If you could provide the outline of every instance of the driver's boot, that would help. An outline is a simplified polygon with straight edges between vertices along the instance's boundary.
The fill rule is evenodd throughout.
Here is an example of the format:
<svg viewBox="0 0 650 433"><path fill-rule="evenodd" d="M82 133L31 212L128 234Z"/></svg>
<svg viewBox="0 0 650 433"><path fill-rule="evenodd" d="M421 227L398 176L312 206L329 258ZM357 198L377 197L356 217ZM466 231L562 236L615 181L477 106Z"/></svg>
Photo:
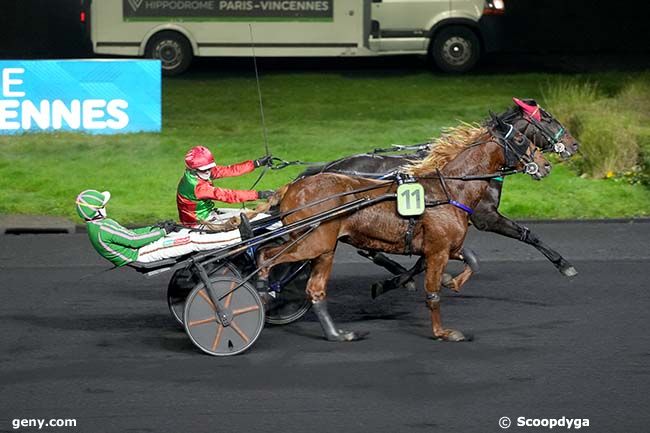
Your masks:
<svg viewBox="0 0 650 433"><path fill-rule="evenodd" d="M247 240L252 238L255 236L250 221L245 213L240 213L240 223L239 228L240 236L242 240Z"/></svg>

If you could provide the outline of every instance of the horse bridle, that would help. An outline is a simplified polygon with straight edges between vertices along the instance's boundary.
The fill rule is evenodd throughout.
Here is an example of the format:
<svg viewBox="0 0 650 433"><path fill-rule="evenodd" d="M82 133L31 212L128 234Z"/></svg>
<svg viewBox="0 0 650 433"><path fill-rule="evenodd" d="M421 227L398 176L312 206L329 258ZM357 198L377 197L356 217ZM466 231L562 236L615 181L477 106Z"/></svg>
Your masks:
<svg viewBox="0 0 650 433"><path fill-rule="evenodd" d="M554 134L547 127L527 113L523 113L523 119L527 121L531 125L537 129L548 143L553 146L553 151L558 154L561 155L567 152L565 144L560 140L564 135L566 131L564 127L558 122L560 126L559 130ZM538 106L538 110L545 116L552 117L544 110Z"/></svg>
<svg viewBox="0 0 650 433"><path fill-rule="evenodd" d="M533 116L522 111L522 119L535 128L542 136L545 141L552 146L552 151L562 156L567 153L566 146L561 140L567 130L558 122L560 128L555 134L547 127L532 117ZM542 115L555 119L547 112L539 106L537 106ZM508 120L513 118L516 113L517 112L508 113L504 119L501 119L505 122ZM542 152L550 151L550 149L543 148Z"/></svg>
<svg viewBox="0 0 650 433"><path fill-rule="evenodd" d="M513 169L516 162L520 162L524 165L523 173L533 176L539 173L539 165L534 160L534 155L538 150L536 146L533 146L532 155L529 154L525 151L530 148L530 140L522 133L523 143L520 149L518 145L513 144L515 128L512 124L505 123L509 128L507 133L500 137L497 130L492 131L494 137L497 138L496 142L504 149L505 161L506 165L503 167ZM514 154L514 159L510 156ZM522 146L525 145L525 149Z"/></svg>

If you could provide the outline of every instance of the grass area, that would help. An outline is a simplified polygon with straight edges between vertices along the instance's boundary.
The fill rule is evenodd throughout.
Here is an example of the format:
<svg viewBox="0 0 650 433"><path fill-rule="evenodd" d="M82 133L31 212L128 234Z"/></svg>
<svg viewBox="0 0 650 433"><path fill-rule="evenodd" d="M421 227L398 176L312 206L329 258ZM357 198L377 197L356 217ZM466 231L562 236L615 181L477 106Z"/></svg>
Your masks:
<svg viewBox="0 0 650 433"><path fill-rule="evenodd" d="M580 156L572 159L571 164L578 172L595 178L612 177L632 183L644 183L650 186L650 77L646 75L633 80L627 80L619 91L606 93L601 91L597 83L569 81L558 84L549 88L545 96L548 107L557 117L563 119L565 124L582 143Z"/></svg>
<svg viewBox="0 0 650 433"><path fill-rule="evenodd" d="M163 133L110 136L91 136L83 134L36 134L0 137L0 213L45 214L76 218L73 199L80 190L88 188L111 191L113 195L109 213L124 223L140 223L176 217L175 189L183 170L183 154L192 145L203 144L211 148L220 163L226 164L264 155L264 148L255 83L252 72L243 77L229 72L209 76L197 74L163 82ZM288 159L323 161L396 143L418 143L439 134L441 128L463 121L481 121L486 118L488 109L498 112L509 106L511 96L541 98L545 87L566 81L566 76L543 74L435 76L425 71L405 71L399 74L340 71L316 72L275 72L265 75L263 70L262 85L270 148L275 155ZM566 167L556 166L550 177L541 182L534 182L522 176L507 178L501 210L513 218L593 218L650 216L650 191L647 187L609 180L580 178ZM617 92L628 79L647 79L650 74L603 73L584 76L573 76L572 80L597 82L603 92ZM291 180L300 168L268 172L257 189L275 188ZM257 177L257 173L221 181L219 185L232 188L248 188Z"/></svg>

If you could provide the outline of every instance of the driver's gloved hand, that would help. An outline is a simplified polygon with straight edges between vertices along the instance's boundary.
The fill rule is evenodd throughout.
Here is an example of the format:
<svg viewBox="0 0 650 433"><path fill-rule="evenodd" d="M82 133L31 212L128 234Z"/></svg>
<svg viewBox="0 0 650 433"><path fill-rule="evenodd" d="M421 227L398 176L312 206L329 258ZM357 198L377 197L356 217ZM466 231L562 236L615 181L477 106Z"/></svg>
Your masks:
<svg viewBox="0 0 650 433"><path fill-rule="evenodd" d="M181 230L181 227L175 222L171 220L167 220L165 221L159 222L153 226L158 227L164 230L166 234L171 234L169 233L177 232Z"/></svg>
<svg viewBox="0 0 650 433"><path fill-rule="evenodd" d="M273 190L260 190L262 191L258 191L258 198L264 200L268 199L275 194L275 191Z"/></svg>
<svg viewBox="0 0 650 433"><path fill-rule="evenodd" d="M266 156L258 158L259 159L254 160L254 167L256 168L267 165L271 160L272 156L268 155L266 155Z"/></svg>

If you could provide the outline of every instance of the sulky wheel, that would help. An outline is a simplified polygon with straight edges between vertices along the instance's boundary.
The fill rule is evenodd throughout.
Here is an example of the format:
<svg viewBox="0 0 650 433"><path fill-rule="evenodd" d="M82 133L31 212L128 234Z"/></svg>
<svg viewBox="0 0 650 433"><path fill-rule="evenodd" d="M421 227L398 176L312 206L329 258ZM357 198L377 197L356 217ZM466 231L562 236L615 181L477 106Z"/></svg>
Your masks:
<svg viewBox="0 0 650 433"><path fill-rule="evenodd" d="M263 303L257 292L247 283L241 284L240 278L228 277L219 277L212 275L210 279L213 289L211 298L204 284L200 283L191 291L186 300L184 312L185 329L192 342L200 349L206 353L216 356L227 356L239 354L251 347L259 336L264 326L264 320L265 316ZM229 322L225 327L217 316L215 305L211 299L219 299L229 318Z"/></svg>
<svg viewBox="0 0 650 433"><path fill-rule="evenodd" d="M176 271L173 275L168 285L167 296L168 305L174 319L183 327L183 315L186 298L190 292L201 280L192 272L190 268L184 268ZM215 263L211 269L205 269L209 275L234 277L239 278L240 274L236 267L229 263Z"/></svg>
<svg viewBox="0 0 650 433"><path fill-rule="evenodd" d="M304 316L311 307L311 303L306 295L305 289L311 273L311 268L309 262L300 262L298 263L291 263L281 264L272 268L269 278L271 289L279 288L274 295L269 297L266 305L266 322L275 325L283 325L291 323L298 320Z"/></svg>

